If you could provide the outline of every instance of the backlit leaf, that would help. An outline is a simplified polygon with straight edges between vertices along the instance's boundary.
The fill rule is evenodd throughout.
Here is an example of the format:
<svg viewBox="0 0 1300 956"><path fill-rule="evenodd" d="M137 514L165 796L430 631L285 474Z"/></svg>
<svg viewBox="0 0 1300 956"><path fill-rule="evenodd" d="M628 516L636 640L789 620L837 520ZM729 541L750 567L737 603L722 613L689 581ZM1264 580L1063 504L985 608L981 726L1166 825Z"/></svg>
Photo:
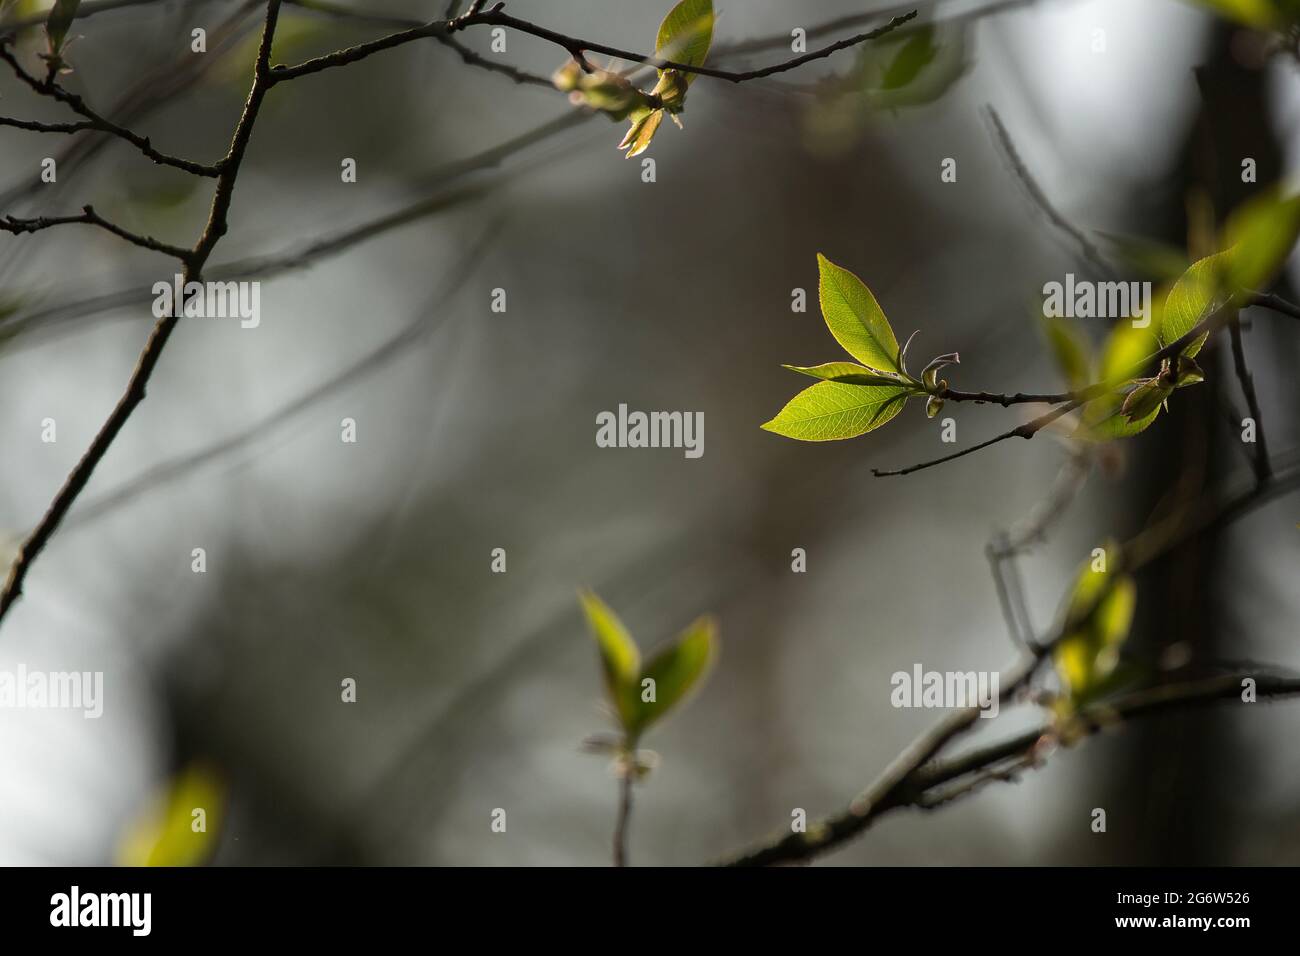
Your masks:
<svg viewBox="0 0 1300 956"><path fill-rule="evenodd" d="M636 717L628 732L634 736L639 735L653 723L661 719L675 706L684 700L710 668L717 654L717 628L713 618L705 617L694 622L670 645L652 657L646 665L638 682L638 694L645 695L643 682L647 677L654 680L655 701L646 701L638 696Z"/></svg>
<svg viewBox="0 0 1300 956"><path fill-rule="evenodd" d="M711 0L681 0L668 14L660 25L656 42L656 56L664 60L669 60L691 66L703 66L711 45L715 16ZM685 81L688 85L692 82L694 74L686 74Z"/></svg>
<svg viewBox="0 0 1300 956"><path fill-rule="evenodd" d="M909 390L900 386L874 386L852 385L823 381L811 386L798 394L771 420L761 427L783 436L806 441L827 441L857 437L881 426L897 415L905 403Z"/></svg>
<svg viewBox="0 0 1300 956"><path fill-rule="evenodd" d="M819 274L819 297L824 319L831 333L846 351L865 366L876 370L898 372L899 347L891 326L869 289L856 275L830 262L825 256L818 254Z"/></svg>
<svg viewBox="0 0 1300 956"><path fill-rule="evenodd" d="M626 728L635 718L635 690L641 667L640 653L634 641L616 614L593 592L581 591L579 597L593 637L597 644L608 695L621 724Z"/></svg>

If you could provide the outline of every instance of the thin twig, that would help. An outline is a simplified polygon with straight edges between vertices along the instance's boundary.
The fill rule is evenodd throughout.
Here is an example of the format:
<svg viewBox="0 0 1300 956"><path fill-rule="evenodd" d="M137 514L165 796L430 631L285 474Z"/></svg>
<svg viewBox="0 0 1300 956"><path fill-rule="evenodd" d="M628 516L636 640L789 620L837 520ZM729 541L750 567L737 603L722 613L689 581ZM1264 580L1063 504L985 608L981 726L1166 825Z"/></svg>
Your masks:
<svg viewBox="0 0 1300 956"><path fill-rule="evenodd" d="M947 745L970 729L979 718L979 708L968 708L952 713L908 745L870 786L852 800L845 810L808 827L804 833L788 833L745 851L728 861L732 865L761 865L805 861L853 839L888 810L917 803L931 788L1029 753L1052 727L1043 728L943 765L927 767ZM1234 496L1217 490L1202 498L1202 506L1188 521L1185 513L1172 528L1167 522L1146 531L1119 549L1112 571L1134 572L1167 555L1185 543L1236 520L1275 497L1300 487L1299 467ZM1227 698L1240 691L1240 676L1235 675L1184 685L1150 688L1084 711L1081 725L1088 734L1108 723L1165 709ZM1001 702L1014 700L1027 686L1056 647L1092 608L1073 609L1058 625L1054 637L1026 659L1012 666L998 696ZM1300 679L1247 674L1256 680L1259 696L1300 695Z"/></svg>
<svg viewBox="0 0 1300 956"><path fill-rule="evenodd" d="M451 35L475 26L495 26L508 28L549 42L562 48L580 63L587 64L586 53L597 53L666 70L672 70L740 83L781 73L888 34L916 17L916 10L896 17L878 28L838 41L818 50L760 69L738 72L688 64L673 60L626 50L606 44L567 35L505 13L501 2L487 10L480 9L483 4L473 4L464 15L448 20L436 20L290 66L278 66L272 71L275 83L288 80L357 62L370 56L417 40Z"/></svg>
<svg viewBox="0 0 1300 956"><path fill-rule="evenodd" d="M85 453L71 472L37 527L21 546L0 596L0 622L21 595L27 574L90 479L95 469L144 397L150 377L183 311L183 303L175 302L172 314L159 320L146 343L124 393ZM227 218L235 181L265 94L271 85L268 64L282 0L268 0L266 20L258 51L250 93L235 129L227 155L222 161L208 221L196 245L187 254L182 275L182 287L201 280L202 270L213 248L227 230Z"/></svg>
<svg viewBox="0 0 1300 956"><path fill-rule="evenodd" d="M191 250L159 241L149 236L132 232L105 219L97 213L91 205L85 205L80 215L53 217L19 218L12 216L0 217L0 230L17 235L41 231L55 226L69 224L87 224L95 226L139 247L162 253L185 262L190 258Z"/></svg>
<svg viewBox="0 0 1300 956"><path fill-rule="evenodd" d="M622 769L619 775L619 799L617 816L613 839L613 859L615 867L626 867L628 862L627 843L633 797L633 772L629 767Z"/></svg>
<svg viewBox="0 0 1300 956"><path fill-rule="evenodd" d="M0 61L7 63L16 76L38 94L64 104L91 123L94 129L108 133L130 143L149 159L158 164L172 166L197 176L218 177L222 170L222 161L215 164L203 164L160 152L152 146L150 139L107 119L88 106L82 97L63 88L51 78L41 79L28 72L18 61L10 48L11 37L2 37L0 41Z"/></svg>
<svg viewBox="0 0 1300 956"><path fill-rule="evenodd" d="M1266 482L1271 475L1272 469L1263 427L1261 412L1252 377L1246 362L1240 326L1240 315L1235 313L1228 324L1235 371L1254 423L1255 449L1253 460L1256 477L1260 483Z"/></svg>

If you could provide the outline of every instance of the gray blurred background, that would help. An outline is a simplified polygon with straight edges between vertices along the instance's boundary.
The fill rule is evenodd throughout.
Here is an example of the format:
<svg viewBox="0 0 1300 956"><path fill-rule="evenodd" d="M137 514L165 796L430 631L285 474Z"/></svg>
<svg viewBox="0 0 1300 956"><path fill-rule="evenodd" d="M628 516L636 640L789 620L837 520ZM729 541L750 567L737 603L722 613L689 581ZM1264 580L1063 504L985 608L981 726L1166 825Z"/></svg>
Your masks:
<svg viewBox="0 0 1300 956"><path fill-rule="evenodd" d="M891 708L889 675L913 667L998 670L1014 655L983 554L986 542L1045 498L1068 450L1048 434L901 479L870 474L951 451L915 403L882 431L852 442L803 445L758 429L803 383L780 366L842 359L815 308L818 251L866 280L915 359L959 350L954 386L1012 392L1062 387L1032 317L1042 283L1088 267L1028 198L991 131L984 107L994 105L1047 196L1080 228L1183 243L1188 184L1198 183L1225 212L1241 155L1258 157L1261 184L1295 169L1300 108L1295 61L1259 65L1239 33L1177 0L1038 0L960 21L969 69L934 102L875 111L848 102L830 137L805 86L853 68L852 51L767 82L696 82L681 130L665 124L652 147L657 182L614 149L623 127L591 117L463 177L455 164L570 113L563 94L474 69L431 41L274 89L259 123L215 264L280 252L431 197L480 186L482 194L263 283L260 328L215 319L182 322L141 405L38 565L0 636L0 668L105 671L104 718L63 711L0 712L0 863L114 863L125 829L177 769L200 757L220 765L230 792L215 863L607 864L616 780L578 741L605 726L597 661L574 595L580 585L597 589L647 648L707 611L721 619L722 655L706 689L646 740L663 762L638 793L630 840L633 864L702 863L788 825L791 810L834 811L939 715ZM1045 768L937 812L891 815L827 862L842 864L1300 863L1300 709L1283 703L1162 718L1054 755ZM0 350L0 538L16 539L35 522L120 395L152 320L147 302L74 316L62 304L171 277L169 261L73 226L0 241L0 291L15 303ZM1180 642L1195 656L1297 665L1297 502L1282 499L1142 578L1134 652L1152 657ZM183 95L138 122L160 148L210 162L222 153L244 96L259 10L238 19L234 2L170 2L78 22L69 85L106 107L147 77L175 77L193 28L234 24L234 40ZM1215 357L1210 382L1094 476L1050 539L1024 566L1030 612L1044 628L1091 547L1136 532L1179 474L1201 467L1209 480L1247 466L1214 392L1240 399L1225 356ZM41 161L68 141L1 130L6 214L68 214L86 203L129 226L188 246L205 220L210 192L116 144L60 166L59 184L24 190ZM1296 325L1261 313L1245 335L1273 450L1297 445ZM515 0L514 14L627 49L648 49L667 4ZM618 408L703 411L705 454L595 447L595 415ZM721 0L715 46L812 28L864 4ZM274 59L289 63L389 31L288 8ZM949 405L963 446L1014 426L1020 410ZM546 75L565 60L554 47L511 33L505 60ZM27 118L66 118L3 76L0 112ZM442 15L442 0L345 0L351 7L416 18ZM426 328L335 388L319 388L414 321ZM981 723L982 740L1024 729L1041 716L1030 709ZM724 61L760 65L790 56L788 46ZM1090 832L1091 808L1108 808L1109 833ZM341 158L357 159L358 183L339 182ZM507 549L508 573L490 573L491 549ZM988 4L938 3L939 19ZM809 312L790 312L795 287L809 290ZM339 701L344 677L357 679L358 703ZM807 549L808 573L790 572L794 547ZM958 182L939 182L945 157L958 160ZM58 443L40 442L42 419L57 420ZM356 419L358 442L340 442L341 419ZM508 810L507 833L490 831L492 809ZM207 549L207 573L191 572L193 548ZM507 312L490 311L494 288L507 290ZM490 56L485 30L464 41Z"/></svg>

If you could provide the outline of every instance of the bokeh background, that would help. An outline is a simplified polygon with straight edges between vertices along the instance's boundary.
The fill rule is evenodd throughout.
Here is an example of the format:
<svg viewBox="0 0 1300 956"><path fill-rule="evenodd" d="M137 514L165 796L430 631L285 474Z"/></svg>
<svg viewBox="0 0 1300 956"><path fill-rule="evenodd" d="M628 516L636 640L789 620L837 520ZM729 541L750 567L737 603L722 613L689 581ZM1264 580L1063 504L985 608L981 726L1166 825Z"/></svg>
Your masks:
<svg viewBox="0 0 1300 956"><path fill-rule="evenodd" d="M605 727L597 662L574 593L595 588L649 647L707 611L721 619L722 655L706 689L646 740L663 762L638 793L630 840L633 864L702 863L788 825L792 808L836 810L939 714L889 706L894 670L998 670L1013 657L983 548L1046 496L1070 450L1046 434L901 479L870 475L950 451L917 405L866 439L813 446L758 429L804 383L779 367L841 358L815 307L818 251L861 275L917 357L960 351L957 387L1055 391L1061 382L1033 318L1042 283L1090 268L1026 193L988 121L994 106L1047 197L1079 229L1184 244L1193 191L1222 214L1241 197L1240 158L1256 157L1262 184L1296 169L1300 108L1296 60L1261 57L1258 39L1178 0L916 3L960 64L952 81L912 102L843 94L861 55L846 52L767 82L694 84L682 132L666 124L652 147L656 182L615 149L622 127L572 112L563 94L476 69L431 41L274 89L257 128L216 264L280 253L426 201L442 209L263 281L259 329L220 319L182 322L141 405L31 576L0 637L0 668L105 671L105 712L0 711L0 864L118 863L127 833L181 770L203 760L225 781L214 863L607 864L617 785L603 759L579 752L580 739ZM1300 709L1285 702L1173 716L1091 740L1022 778L933 813L898 812L826 862L833 864L1271 864L1300 862ZM1 237L0 536L11 544L35 523L119 396L151 324L147 287L173 273L170 262L88 229ZM79 21L68 85L121 115L168 82L183 88L135 124L163 149L209 161L222 154L243 99L261 12L256 5L171 0ZM1142 577L1133 654L1147 659L1266 660L1297 667L1297 503L1283 498ZM1248 465L1219 398L1242 404L1225 355L1214 356L1210 381L1106 463L1023 568L1030 613L1045 628L1091 547L1138 530L1183 474L1209 482ZM210 191L112 141L60 163L58 184L32 187L40 161L71 141L0 130L5 214L67 214L87 203L124 224L188 246L204 223ZM1299 442L1296 324L1258 313L1245 334L1272 449L1285 453ZM667 4L514 0L515 15L628 49L648 49ZM595 415L618 407L704 412L705 454L595 447ZM864 3L720 0L716 48L863 12ZM392 29L287 7L275 60L291 63ZM1015 425L1019 410L949 405L963 446ZM512 33L503 60L546 75L564 62L555 47ZM2 76L0 112L25 118L67 118ZM353 10L418 18L442 14L427 0L344 0ZM981 740L1023 729L1042 715L1030 708L981 723ZM717 62L760 65L791 55L781 47ZM208 54L188 52L194 27L210 31ZM1108 809L1108 833L1090 832L1092 807ZM491 549L506 548L508 573L490 573ZM357 159L358 182L339 182L342 158ZM809 312L791 313L793 288L809 290ZM357 703L340 702L343 678L358 681ZM358 442L340 441L341 419L356 419ZM790 572L794 547L807 549L807 573ZM193 548L207 549L207 573L191 572ZM493 809L507 809L507 833L490 831ZM957 183L939 181L947 157L958 160ZM40 441L44 418L57 421L57 443ZM463 40L490 58L485 30ZM522 137L488 165L474 157ZM103 294L109 309L67 307Z"/></svg>

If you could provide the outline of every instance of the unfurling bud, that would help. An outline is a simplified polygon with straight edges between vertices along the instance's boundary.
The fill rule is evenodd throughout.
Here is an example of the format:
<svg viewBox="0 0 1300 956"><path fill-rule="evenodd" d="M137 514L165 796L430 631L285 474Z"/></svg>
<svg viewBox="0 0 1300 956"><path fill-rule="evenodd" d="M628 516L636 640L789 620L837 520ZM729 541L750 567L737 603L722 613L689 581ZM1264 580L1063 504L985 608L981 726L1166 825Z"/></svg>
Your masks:
<svg viewBox="0 0 1300 956"><path fill-rule="evenodd" d="M927 417L932 419L936 417L944 407L945 401L934 394L927 399L926 410Z"/></svg>
<svg viewBox="0 0 1300 956"><path fill-rule="evenodd" d="M922 382L926 390L932 392L936 391L940 384L937 379L937 373L944 367L950 364L960 364L959 354L955 352L937 356L927 365L922 374ZM945 388L947 383L943 383Z"/></svg>

